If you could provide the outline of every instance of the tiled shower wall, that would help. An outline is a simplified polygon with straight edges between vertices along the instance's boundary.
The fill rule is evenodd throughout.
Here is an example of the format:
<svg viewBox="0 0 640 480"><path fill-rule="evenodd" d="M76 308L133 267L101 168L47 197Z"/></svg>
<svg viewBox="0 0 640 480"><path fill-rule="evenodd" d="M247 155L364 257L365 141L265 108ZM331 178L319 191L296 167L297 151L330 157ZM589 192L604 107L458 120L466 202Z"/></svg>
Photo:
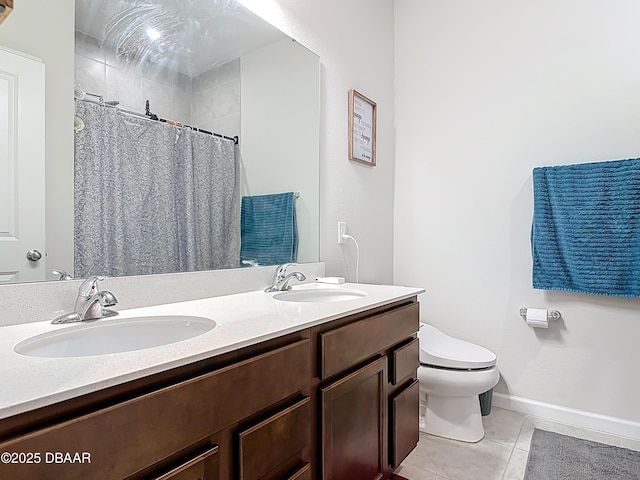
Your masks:
<svg viewBox="0 0 640 480"><path fill-rule="evenodd" d="M158 65L148 64L143 66L127 64L120 59L111 48L105 48L98 39L76 31L75 42L75 83L86 92L103 95L105 100L118 100L122 106L143 112L145 108L145 101L149 99L151 111L162 118L169 119L233 137L240 134L240 60L238 59L213 68L195 77L191 77Z"/></svg>

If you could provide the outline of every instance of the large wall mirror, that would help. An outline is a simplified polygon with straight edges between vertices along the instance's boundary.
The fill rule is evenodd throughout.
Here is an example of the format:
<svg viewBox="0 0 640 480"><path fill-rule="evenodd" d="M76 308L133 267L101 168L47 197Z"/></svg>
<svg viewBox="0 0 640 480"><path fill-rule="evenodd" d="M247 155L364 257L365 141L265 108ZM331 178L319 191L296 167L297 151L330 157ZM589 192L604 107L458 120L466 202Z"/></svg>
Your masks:
<svg viewBox="0 0 640 480"><path fill-rule="evenodd" d="M107 147L100 143L86 144L101 136L94 131L89 135L92 119L85 109L97 107L104 110L149 113L163 120L166 127L214 133L216 137L238 137L239 143L232 147L236 169L234 179L237 195L236 216L240 217L240 198L255 198L293 191L297 235L297 262L319 261L319 57L282 33L234 0L117 0L75 0L75 98L75 116L75 152ZM65 270L76 278L91 274L127 275L155 273L129 265L118 271L102 272L98 266L77 274L78 260L45 254L46 279L53 280L51 270ZM154 139L153 148L158 148L158 165L118 169L118 181L134 183L149 170L154 172L160 169L160 142ZM140 232L147 238L177 235L161 224ZM104 184L116 181L105 177L109 167L99 164L88 174ZM110 213L94 223L96 229L117 224L123 215ZM82 251L85 240L92 242L91 232L79 237L76 228L74 252ZM85 217L95 215L78 208L78 187L74 213L76 227ZM129 129L125 132L103 131L105 137L114 136L116 144L127 141ZM104 250L120 250L133 242L125 235ZM87 183L79 192L92 196L96 188ZM250 268L254 261L239 265L228 264L220 268ZM127 120L132 124L152 121L131 115ZM222 236L232 242L241 242L239 233ZM130 161L138 163L137 150L132 150ZM211 171L207 175L218 178L221 172ZM239 219L233 228L241 228ZM48 244L47 251L57 250Z"/></svg>

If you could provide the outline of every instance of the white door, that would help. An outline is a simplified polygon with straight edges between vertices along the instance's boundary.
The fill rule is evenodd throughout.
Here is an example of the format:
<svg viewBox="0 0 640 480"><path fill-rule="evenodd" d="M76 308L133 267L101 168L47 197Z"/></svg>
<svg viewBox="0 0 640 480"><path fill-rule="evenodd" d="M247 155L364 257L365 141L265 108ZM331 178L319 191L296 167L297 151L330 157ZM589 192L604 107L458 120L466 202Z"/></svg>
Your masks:
<svg viewBox="0 0 640 480"><path fill-rule="evenodd" d="M44 66L40 60L0 47L0 283L40 281L46 279L45 220L45 180Z"/></svg>

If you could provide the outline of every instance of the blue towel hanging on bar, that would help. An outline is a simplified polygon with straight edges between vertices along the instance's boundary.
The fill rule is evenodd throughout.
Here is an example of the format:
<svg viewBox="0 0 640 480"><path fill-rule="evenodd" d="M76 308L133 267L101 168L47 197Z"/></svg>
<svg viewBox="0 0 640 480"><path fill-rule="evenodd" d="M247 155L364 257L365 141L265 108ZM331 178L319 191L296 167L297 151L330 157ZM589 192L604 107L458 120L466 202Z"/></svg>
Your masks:
<svg viewBox="0 0 640 480"><path fill-rule="evenodd" d="M533 260L533 287L537 289L570 291L582 293L629 297L640 297L640 159L623 160L537 168L533 169L534 211L531 236Z"/></svg>
<svg viewBox="0 0 640 480"><path fill-rule="evenodd" d="M242 197L241 210L241 261L256 262L260 265L273 265L297 261L298 237L295 210L295 195L292 191L284 193Z"/></svg>

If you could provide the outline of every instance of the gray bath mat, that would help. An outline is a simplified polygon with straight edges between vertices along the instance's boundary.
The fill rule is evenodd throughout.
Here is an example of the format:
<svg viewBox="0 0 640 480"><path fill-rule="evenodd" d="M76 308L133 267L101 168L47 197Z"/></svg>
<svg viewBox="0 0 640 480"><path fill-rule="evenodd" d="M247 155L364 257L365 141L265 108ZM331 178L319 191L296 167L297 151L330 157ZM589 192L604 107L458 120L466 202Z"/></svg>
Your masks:
<svg viewBox="0 0 640 480"><path fill-rule="evenodd" d="M525 473L524 480L640 480L640 453L627 449L537 429L534 429Z"/></svg>

